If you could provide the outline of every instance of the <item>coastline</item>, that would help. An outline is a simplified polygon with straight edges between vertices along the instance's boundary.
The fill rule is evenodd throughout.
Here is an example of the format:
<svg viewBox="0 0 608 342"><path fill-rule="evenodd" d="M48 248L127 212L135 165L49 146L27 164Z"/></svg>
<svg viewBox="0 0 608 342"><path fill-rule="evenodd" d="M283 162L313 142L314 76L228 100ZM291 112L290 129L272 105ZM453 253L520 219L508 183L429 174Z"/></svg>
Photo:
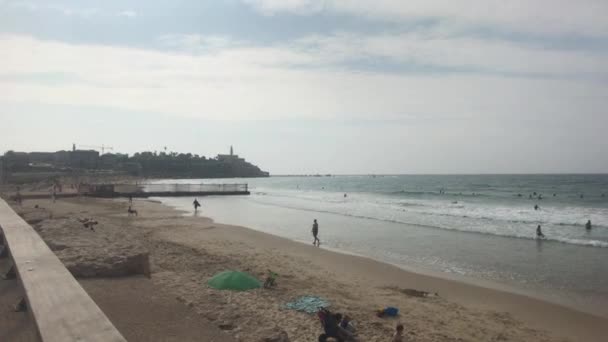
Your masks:
<svg viewBox="0 0 608 342"><path fill-rule="evenodd" d="M557 303L529 292L503 284L454 274L443 274L434 271L404 267L388 263L365 256L333 248L316 248L303 242L282 237L244 226L232 225L215 222L210 218L203 217L214 224L233 231L237 235L246 235L260 245L265 245L270 248L277 244L283 244L293 253L303 257L308 257L320 264L330 260L334 266L349 265L352 271L339 267L333 267L332 272L341 273L340 277L360 277L363 270L366 279L376 287L396 286L406 283L410 287L433 293L437 292L443 298L465 306L486 310L505 311L526 322L534 328L556 332L556 336L588 341L601 340L608 334L608 329L604 327L608 321L607 317L568 306L563 303ZM186 211L174 209L187 215Z"/></svg>
<svg viewBox="0 0 608 342"><path fill-rule="evenodd" d="M290 254L309 258L319 264L331 265L331 272L338 278L360 279L359 282L368 282L374 287L404 287L422 290L432 293L437 292L441 298L457 303L466 307L503 312L508 312L518 320L522 320L534 328L554 332L555 336L571 338L575 341L601 341L608 333L606 326L608 319L577 310L541 299L490 287L486 287L435 275L420 273L366 257L316 247L245 227L219 224L218 228L233 230L234 234L247 236L261 245L271 246L277 244L284 244L284 248L290 249ZM350 265L343 269L342 265Z"/></svg>
<svg viewBox="0 0 608 342"><path fill-rule="evenodd" d="M135 200L134 206L139 212L139 217L126 217L126 200L86 199L58 200L55 205L49 201L35 201L53 212L54 217L72 220L83 213L99 218L100 224L95 234L102 235L111 244L125 239L142 245L149 250L152 273L150 281L195 311L201 319L220 327L238 340L257 341L277 327L286 330L292 341L311 341L322 331L316 317L285 309L284 304L297 296L309 294L322 296L330 301L332 309L353 316L362 341L387 341L397 320L376 318L373 311L385 306L398 306L402 312L398 320L404 323L412 341L480 341L501 340L524 341L602 341L608 332L607 319L534 298L467 283L414 272L367 258L328 250L244 227L220 224L204 217L183 216L184 212L154 201ZM224 269L239 269L262 279L269 268L279 274L277 289L233 293L213 290L204 285L210 276ZM413 289L440 294L427 298L409 297L399 290ZM33 206L34 201L27 201L26 206Z"/></svg>

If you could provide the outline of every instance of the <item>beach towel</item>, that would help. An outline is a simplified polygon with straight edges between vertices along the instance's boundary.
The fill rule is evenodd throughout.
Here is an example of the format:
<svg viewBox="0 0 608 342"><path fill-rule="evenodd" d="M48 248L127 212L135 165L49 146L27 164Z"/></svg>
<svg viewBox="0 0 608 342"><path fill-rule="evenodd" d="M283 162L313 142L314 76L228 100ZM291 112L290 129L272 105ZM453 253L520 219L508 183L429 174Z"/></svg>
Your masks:
<svg viewBox="0 0 608 342"><path fill-rule="evenodd" d="M395 307L386 307L386 308L378 310L376 314L379 317L386 317L384 316L394 317L398 315L399 313L399 309Z"/></svg>
<svg viewBox="0 0 608 342"><path fill-rule="evenodd" d="M314 296L303 296L298 298L293 301L286 304L285 307L292 310L300 311L305 312L309 314L314 314L318 312L320 308L330 307L330 303L326 300L320 297Z"/></svg>

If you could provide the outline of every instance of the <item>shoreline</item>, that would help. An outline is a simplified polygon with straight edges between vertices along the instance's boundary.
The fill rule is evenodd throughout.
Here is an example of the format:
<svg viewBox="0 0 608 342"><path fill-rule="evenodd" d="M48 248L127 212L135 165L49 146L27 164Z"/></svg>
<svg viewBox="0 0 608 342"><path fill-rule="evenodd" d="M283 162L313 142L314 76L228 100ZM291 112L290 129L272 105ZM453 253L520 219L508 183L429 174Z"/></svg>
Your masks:
<svg viewBox="0 0 608 342"><path fill-rule="evenodd" d="M438 292L442 297L468 307L472 306L479 309L505 311L514 315L518 319L522 319L536 328L545 330L558 331L560 336L589 341L595 340L600 341L608 332L603 326L608 322L608 318L593 312L584 311L579 308L569 306L564 303L555 302L532 293L506 284L454 274L448 274L430 270L422 270L413 267L409 268L389 263L366 256L334 248L319 248L313 247L304 242L283 237L244 226L227 224L215 221L209 217L198 215L198 219L208 220L214 224L241 230L242 234L259 234L261 239L282 240L283 243L311 250L317 250L326 257L342 259L345 264L353 265L357 268L364 268L371 273L366 276L372 278L392 279L396 284L404 280L416 285L408 285L431 293ZM177 211L186 217L190 212L176 208L161 202L165 206ZM380 273L393 274L387 278L383 277ZM577 322L574 327L572 322Z"/></svg>
<svg viewBox="0 0 608 342"><path fill-rule="evenodd" d="M365 258L378 262L394 266L404 271L441 279L459 282L474 286L505 292L527 297L557 305L583 313L608 319L608 309L600 309L600 305L594 306L589 300L585 300L584 296L578 293L560 292L553 289L546 289L535 287L519 287L515 284L505 283L490 279L486 279L464 274L454 273L408 265L403 265L360 253L338 248L324 246L323 249L347 255ZM301 239L278 235L272 232L266 231L260 227L257 228L249 227L245 224L237 224L225 223L221 221L214 221L219 224L240 226L244 228L253 230L262 233L284 238L291 241L308 245L307 241ZM177 205L173 205L157 198L162 204L180 212L186 217L193 214L193 212ZM470 234L476 234L469 231L458 231L459 233ZM546 241L550 243L563 243L559 241ZM507 239L512 238L507 236L498 236ZM330 215L339 215L335 213L326 213ZM370 218L362 218L365 220L375 220ZM299 210L308 211L307 209L297 209Z"/></svg>
<svg viewBox="0 0 608 342"><path fill-rule="evenodd" d="M356 322L361 341L387 341L397 320L377 318L374 313L379 307L396 306L402 311L399 321L403 322L412 341L482 341L499 340L522 341L602 341L608 332L607 319L534 298L410 271L366 257L344 254L241 226L219 224L203 216L183 216L188 212L151 200L134 200L134 206L139 212L139 217L127 217L125 200L87 199L36 201L53 212L54 219L73 220L82 213L96 217L101 222L94 233L78 230L66 236L94 234L110 245L128 241L140 244L149 250L152 274L150 281L196 311L200 318L228 331L237 340L258 341L277 325L288 332L291 341L309 342L322 332L317 317L284 309L284 304L299 296L309 294L321 296L331 301L331 309L351 315ZM226 269L244 270L262 280L269 268L279 274L277 289L233 293L215 290L204 285L213 274ZM440 294L425 298L412 297L402 293L405 288ZM53 232L47 229L47 238L53 238ZM30 207L36 203L28 201Z"/></svg>
<svg viewBox="0 0 608 342"><path fill-rule="evenodd" d="M521 293L516 293L506 290L474 284L457 279L451 279L433 274L426 274L411 270L363 256L345 253L328 249L319 248L322 257L326 256L342 259L344 264L349 264L355 268L376 269L366 276L370 278L382 278L381 273L390 274L389 278L394 280L394 285L407 281L410 287L433 293L437 292L443 298L467 306L488 310L505 311L539 329L558 331L560 336L589 341L600 341L608 334L608 330L605 326L608 320L603 317L548 301L542 298L537 298ZM265 239L279 239L288 241L306 248L315 249L313 247L301 242L285 238L246 227L217 223L223 226L254 232L261 235ZM377 286L392 286L383 284L381 279ZM214 223L211 218L203 217Z"/></svg>
<svg viewBox="0 0 608 342"><path fill-rule="evenodd" d="M583 304L578 305L573 301L557 299L558 293L552 293L552 295L544 295L540 293L540 289L527 289L519 288L511 284L507 284L494 281L461 274L444 272L417 267L400 265L381 260L368 256L335 248L324 247L326 250L340 254L368 259L372 261L396 267L400 270L407 272L442 280L451 281L477 287L503 292L514 295L521 296L566 308L574 311L604 319L608 319L608 310L595 310L587 305ZM306 243L302 241L288 239L297 243L302 243L306 245ZM243 228L248 229L257 230L253 228L242 226ZM274 236L278 236L270 233L266 233Z"/></svg>

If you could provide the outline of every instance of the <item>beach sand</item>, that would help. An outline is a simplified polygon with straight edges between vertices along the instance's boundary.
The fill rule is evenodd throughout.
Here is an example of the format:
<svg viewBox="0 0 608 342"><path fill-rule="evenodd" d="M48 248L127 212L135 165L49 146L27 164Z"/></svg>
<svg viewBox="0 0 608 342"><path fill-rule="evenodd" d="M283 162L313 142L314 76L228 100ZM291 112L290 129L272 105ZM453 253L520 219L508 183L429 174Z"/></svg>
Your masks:
<svg viewBox="0 0 608 342"><path fill-rule="evenodd" d="M36 226L45 227L41 233L47 244L61 244L58 254L65 262L91 259L86 250L94 250L102 244L112 253L130 249L148 252L150 264L150 278L139 276L110 279L80 279L83 285L124 335L136 324L138 331L154 330L153 340L165 341L162 334L191 329L193 325L212 326L230 341L229 336L241 341L262 341L282 330L286 331L292 341L315 341L322 330L316 316L285 309L284 304L302 295L320 296L330 301L332 311L346 313L355 320L359 341L388 341L397 322L404 323L410 341L603 341L608 334L608 319L595 316L526 296L434 276L411 272L366 258L338 253L241 227L218 224L207 218L188 216L153 201L136 200L134 206L139 212L139 217L127 217L125 200L85 199L60 199L56 203L46 200L24 201L24 209L16 208L31 218L38 216ZM279 274L276 289L241 292L217 291L206 286L207 280L216 273L227 269L246 271L263 280L268 269ZM165 312L178 311L172 324L160 315L145 316L149 308L140 304L151 293L162 294L161 302L166 303ZM75 225L67 230L53 220L75 221L79 217L91 217L99 222L94 232ZM373 311L386 306L395 306L401 310L398 318L377 318ZM406 289L414 289L439 294L424 298L408 295ZM133 291L131 285L118 286L126 278L149 290ZM118 297L134 302L134 308L121 307ZM191 323L175 329L170 326L183 319ZM137 310L143 310L137 323L131 320L138 315ZM35 203L47 209L33 209ZM209 341L202 335L198 340ZM83 243L91 245L82 249Z"/></svg>

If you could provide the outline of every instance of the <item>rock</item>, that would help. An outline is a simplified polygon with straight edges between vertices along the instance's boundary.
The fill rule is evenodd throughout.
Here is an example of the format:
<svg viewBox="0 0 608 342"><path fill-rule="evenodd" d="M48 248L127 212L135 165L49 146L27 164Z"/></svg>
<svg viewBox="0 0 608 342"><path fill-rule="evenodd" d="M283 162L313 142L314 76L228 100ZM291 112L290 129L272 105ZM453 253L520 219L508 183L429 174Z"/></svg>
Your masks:
<svg viewBox="0 0 608 342"><path fill-rule="evenodd" d="M95 277L118 277L139 274L149 276L148 256L146 252L141 254L125 255L104 258L99 255L95 257L85 257L81 256L74 258L65 257L61 258L68 270L76 277L86 278ZM57 254L62 254L63 250Z"/></svg>
<svg viewBox="0 0 608 342"><path fill-rule="evenodd" d="M28 224L32 225L36 225L40 223L49 218L49 214L47 211L39 209L23 209L19 214Z"/></svg>
<svg viewBox="0 0 608 342"><path fill-rule="evenodd" d="M224 322L226 323L219 324L218 327L222 330L231 330L235 329L235 326L231 323Z"/></svg>
<svg viewBox="0 0 608 342"><path fill-rule="evenodd" d="M257 341L259 342L290 342L290 340L287 333L283 330L282 330L275 328L261 334L263 336L268 336L262 338Z"/></svg>
<svg viewBox="0 0 608 342"><path fill-rule="evenodd" d="M132 241L116 233L121 233L120 228L106 222L103 231L94 232L82 228L82 223L75 219L57 219L43 221L38 230L40 235L74 276L83 278L98 277L119 277L140 274L150 277L149 253L144 248L134 245Z"/></svg>

